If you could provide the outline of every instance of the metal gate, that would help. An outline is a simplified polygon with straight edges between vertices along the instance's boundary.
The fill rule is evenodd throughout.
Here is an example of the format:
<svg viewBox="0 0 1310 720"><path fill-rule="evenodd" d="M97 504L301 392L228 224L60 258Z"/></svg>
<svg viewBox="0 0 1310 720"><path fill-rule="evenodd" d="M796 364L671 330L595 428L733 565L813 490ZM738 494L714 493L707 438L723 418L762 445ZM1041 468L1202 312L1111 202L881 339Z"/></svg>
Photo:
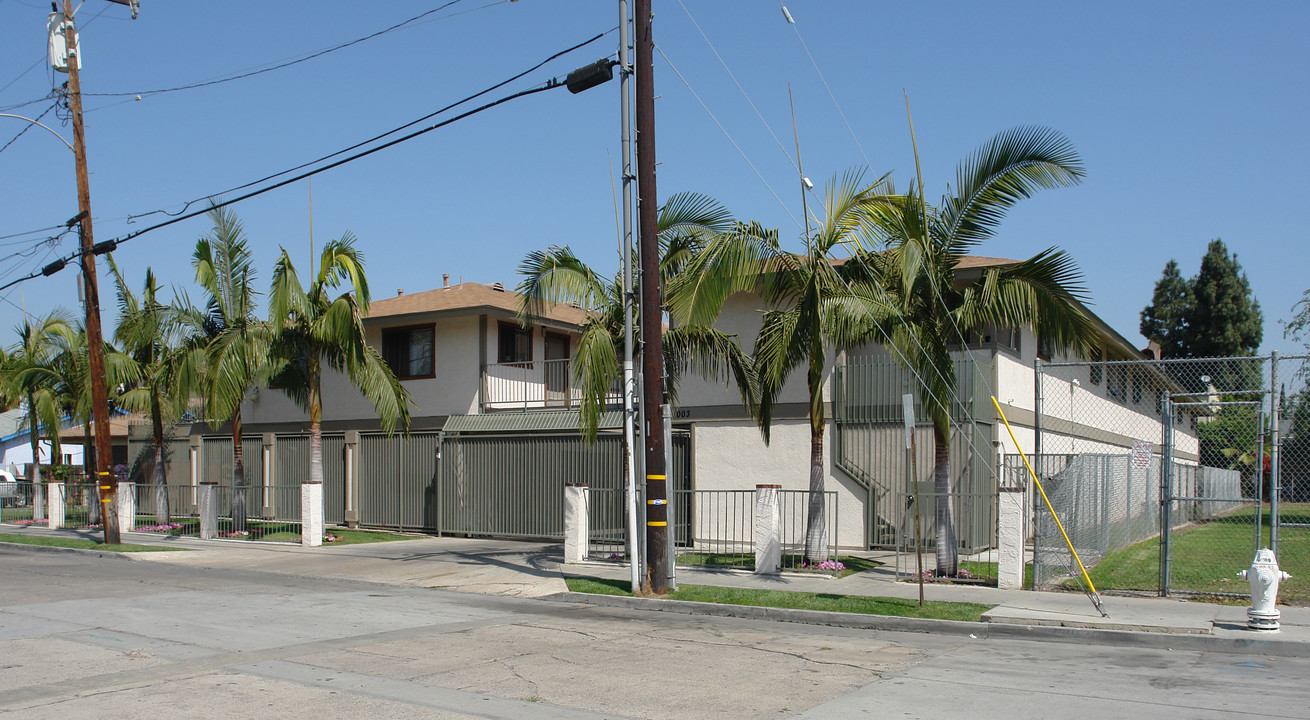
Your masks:
<svg viewBox="0 0 1310 720"><path fill-rule="evenodd" d="M575 432L558 432L446 434L441 443L438 478L434 497L436 528L439 533L548 540L563 539L564 484L586 482L591 489L591 535L596 541L622 544L625 525L621 435L602 432L591 445ZM669 471L670 489L679 490L689 487L690 435L673 433L674 466Z"/></svg>
<svg viewBox="0 0 1310 720"><path fill-rule="evenodd" d="M1034 466L1055 509L1098 589L1187 594L1238 595L1247 591L1234 573L1250 564L1256 548L1271 547L1294 578L1283 586L1282 599L1310 605L1310 579L1296 569L1310 564L1310 523L1306 523L1310 448L1303 375L1306 357L1257 357L1080 363L1038 363L1036 394L1037 421ZM1045 508L1035 503L1030 532L1035 587L1071 585L1072 556ZM1007 458L1007 474L1023 471L1020 459Z"/></svg>

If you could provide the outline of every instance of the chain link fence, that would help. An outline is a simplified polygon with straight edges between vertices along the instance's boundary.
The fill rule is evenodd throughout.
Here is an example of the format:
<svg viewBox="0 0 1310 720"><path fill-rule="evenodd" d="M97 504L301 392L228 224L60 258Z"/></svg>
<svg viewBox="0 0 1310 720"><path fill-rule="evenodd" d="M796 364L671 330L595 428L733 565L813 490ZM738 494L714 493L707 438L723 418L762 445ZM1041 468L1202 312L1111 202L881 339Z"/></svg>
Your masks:
<svg viewBox="0 0 1310 720"><path fill-rule="evenodd" d="M1152 361L1118 361L1038 364L1038 438L1034 465L1057 515L1098 589L1190 594L1241 595L1248 591L1234 573L1249 565L1257 547L1273 547L1283 567L1294 575L1281 592L1283 601L1310 604L1310 446L1310 414L1305 411L1304 371L1307 358L1273 356ZM1073 586L1076 565L1063 537L1036 496L1028 536L1032 546L1035 587ZM1006 474L1023 471L1018 456L1006 459Z"/></svg>

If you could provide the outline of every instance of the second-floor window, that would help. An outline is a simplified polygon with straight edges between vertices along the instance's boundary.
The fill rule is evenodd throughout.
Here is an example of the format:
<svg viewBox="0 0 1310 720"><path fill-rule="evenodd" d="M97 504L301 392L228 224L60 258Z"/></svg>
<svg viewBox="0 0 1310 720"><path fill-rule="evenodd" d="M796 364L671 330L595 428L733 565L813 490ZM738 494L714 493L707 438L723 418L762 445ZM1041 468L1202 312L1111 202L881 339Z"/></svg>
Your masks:
<svg viewBox="0 0 1310 720"><path fill-rule="evenodd" d="M532 360L531 334L530 330L511 323L500 323L498 337L498 363L526 363Z"/></svg>
<svg viewBox="0 0 1310 720"><path fill-rule="evenodd" d="M434 356L434 331L431 325L414 327L383 329L382 334L382 353L385 361L399 379L435 377Z"/></svg>

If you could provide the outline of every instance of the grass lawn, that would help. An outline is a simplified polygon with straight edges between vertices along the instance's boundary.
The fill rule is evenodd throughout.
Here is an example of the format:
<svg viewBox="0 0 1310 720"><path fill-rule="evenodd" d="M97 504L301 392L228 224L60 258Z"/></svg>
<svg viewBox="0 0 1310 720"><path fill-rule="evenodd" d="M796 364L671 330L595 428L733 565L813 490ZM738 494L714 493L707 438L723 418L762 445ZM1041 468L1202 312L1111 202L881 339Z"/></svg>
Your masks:
<svg viewBox="0 0 1310 720"><path fill-rule="evenodd" d="M678 565L716 569L721 568L732 568L753 569L755 558L754 553L723 553L679 552L676 561ZM875 561L859 557L838 556L837 560L844 566L843 570L835 574L838 578L871 569L882 564ZM824 575L834 575L831 571L804 569L800 567L803 560L802 555L784 555L781 562L783 570L790 572L811 572Z"/></svg>
<svg viewBox="0 0 1310 720"><path fill-rule="evenodd" d="M906 617L974 621L981 621L981 615L991 606L973 603L945 602L928 602L921 609L916 600L817 593L751 589L696 585L681 585L677 590L669 594L667 599L725 604L815 610ZM566 578L569 589L574 592L626 596L632 596L629 591L630 581L584 578Z"/></svg>
<svg viewBox="0 0 1310 720"><path fill-rule="evenodd" d="M1249 593L1249 585L1235 575L1237 571L1249 567L1252 559L1255 507L1244 507L1230 514L1174 532L1171 537L1171 589L1204 593ZM1153 538L1108 555L1088 572L1098 589L1155 591L1159 589L1160 542L1158 538ZM1293 578L1280 584L1279 601L1293 605L1310 605L1310 528L1285 526L1280 529L1279 564ZM1281 511L1283 523L1310 524L1310 504L1283 504ZM1262 546L1269 542L1269 507L1260 509L1263 528Z"/></svg>
<svg viewBox="0 0 1310 720"><path fill-rule="evenodd" d="M18 534L0 533L0 542L5 542L35 545L119 552L150 552L179 550L179 548L127 544L109 545L99 541L75 538L49 537Z"/></svg>

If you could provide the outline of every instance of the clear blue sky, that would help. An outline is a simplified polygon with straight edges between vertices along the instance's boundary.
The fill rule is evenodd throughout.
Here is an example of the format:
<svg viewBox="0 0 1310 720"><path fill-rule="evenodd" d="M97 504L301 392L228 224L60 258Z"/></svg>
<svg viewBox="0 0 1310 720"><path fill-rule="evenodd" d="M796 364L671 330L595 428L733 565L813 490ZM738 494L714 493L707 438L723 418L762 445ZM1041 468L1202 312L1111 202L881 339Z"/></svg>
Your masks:
<svg viewBox="0 0 1310 720"><path fill-rule="evenodd" d="M659 196L691 190L717 197L739 217L775 226L799 248L800 197L793 169L788 86L793 92L806 174L818 183L857 165L909 185L914 169L902 91L910 93L929 198L943 194L958 162L994 133L1021 124L1047 125L1066 134L1084 157L1089 177L1081 187L1043 193L1019 205L981 254L1022 259L1054 243L1071 251L1084 271L1097 314L1137 343L1138 314L1170 257L1193 275L1209 240L1222 237L1247 271L1266 318L1264 349L1293 350L1278 325L1307 286L1310 231L1302 213L1310 190L1308 4L1301 2L910 3L790 0L794 29L770 0L655 0L656 59ZM118 237L164 217L127 217L167 208L300 164L420 117L618 24L617 0L464 0L407 28L287 68L210 87L131 98L87 97L87 136L96 240ZM599 268L618 268L613 178L618 175L619 85L614 82L575 96L559 90L524 98L313 178L313 231L317 244L348 230L359 236L376 298L440 286L442 272L468 281L517 283L516 266L528 251L566 243ZM80 13L84 93L136 93L230 76L347 42L439 6L439 2L192 3L143 0L138 21L123 6L88 0ZM77 212L72 155L54 138L34 128L0 155L0 236L55 225ZM36 116L49 102L4 109L45 96L52 86L44 55L48 2L0 0L0 111ZM308 264L308 187L305 181L236 205L251 239L264 288L280 244ZM139 237L115 253L135 286L150 265L165 282L193 292L190 251L209 226L203 216ZM36 315L59 305L77 309L74 271L69 270L0 293L0 340L10 345L23 302ZM0 240L0 271L6 281L76 248L71 234L53 249L35 244L49 233ZM509 86L521 90L617 50L613 34ZM0 117L0 145L26 124ZM107 327L113 324L113 295L101 273ZM693 89L727 131L726 135L692 94ZM71 139L52 111L45 119Z"/></svg>

